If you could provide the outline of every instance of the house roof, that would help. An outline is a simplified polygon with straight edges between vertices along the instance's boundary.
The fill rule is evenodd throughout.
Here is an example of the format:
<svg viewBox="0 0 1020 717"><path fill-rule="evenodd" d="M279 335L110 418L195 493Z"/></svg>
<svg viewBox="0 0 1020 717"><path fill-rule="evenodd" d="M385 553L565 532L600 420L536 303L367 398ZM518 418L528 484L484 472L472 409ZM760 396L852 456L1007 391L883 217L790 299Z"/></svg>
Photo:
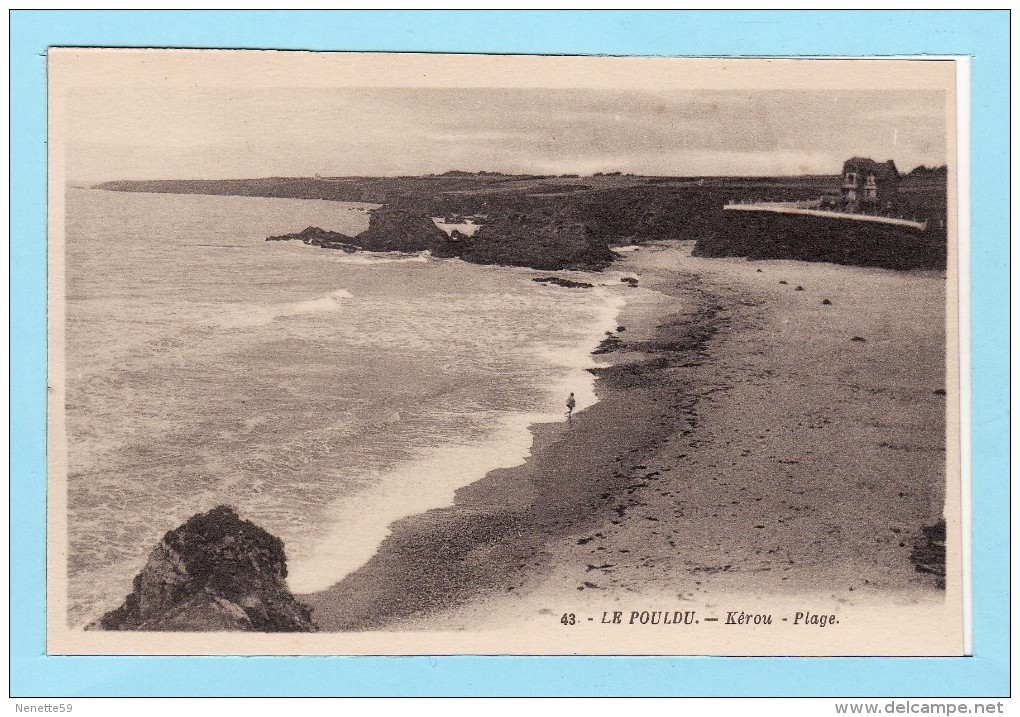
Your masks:
<svg viewBox="0 0 1020 717"><path fill-rule="evenodd" d="M899 173L895 165L894 161L890 159L885 162L877 162L869 158L861 157L853 157L845 162L843 166L843 172L854 171L863 175L869 173L873 173L878 180L899 179Z"/></svg>

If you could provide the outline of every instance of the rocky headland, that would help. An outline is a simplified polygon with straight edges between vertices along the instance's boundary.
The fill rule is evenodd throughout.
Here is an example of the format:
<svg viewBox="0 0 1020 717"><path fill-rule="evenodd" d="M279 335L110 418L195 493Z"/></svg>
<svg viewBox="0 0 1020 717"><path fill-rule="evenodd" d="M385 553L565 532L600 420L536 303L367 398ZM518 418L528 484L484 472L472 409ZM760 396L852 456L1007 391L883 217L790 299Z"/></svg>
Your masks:
<svg viewBox="0 0 1020 717"><path fill-rule="evenodd" d="M309 227L295 234L269 237L267 241L299 240L306 244L346 251L360 250L376 252L428 252L436 258L459 258L472 263L527 267L548 270L570 269L595 270L606 267L615 257L606 237L600 235L595 227L582 217L577 207L536 204L509 208L489 217L472 238L456 230L448 234L435 224L428 209L416 209L399 203L372 210L368 230L352 237L315 227Z"/></svg>
<svg viewBox="0 0 1020 717"><path fill-rule="evenodd" d="M330 249L414 252L429 251L434 257L457 257L473 263L521 266L545 270L606 268L616 257L612 247L663 239L697 241L696 257L742 256L751 259L796 259L898 269L946 267L946 175L908 175L900 181L897 212L929 221L930 230L915 235L868 226L831 228L826 222L798 216L795 221L765 217L736 217L722 208L733 200L776 202L802 201L816 198L839 184L836 176L775 177L653 177L614 175L585 177L565 176L506 175L493 172L449 172L419 177L272 178L237 180L160 180L107 182L96 187L105 190L275 197L374 203L384 205L371 211L369 229L354 237L314 227L270 240L296 240ZM451 216L485 217L473 237L454 229L448 236L431 218Z"/></svg>

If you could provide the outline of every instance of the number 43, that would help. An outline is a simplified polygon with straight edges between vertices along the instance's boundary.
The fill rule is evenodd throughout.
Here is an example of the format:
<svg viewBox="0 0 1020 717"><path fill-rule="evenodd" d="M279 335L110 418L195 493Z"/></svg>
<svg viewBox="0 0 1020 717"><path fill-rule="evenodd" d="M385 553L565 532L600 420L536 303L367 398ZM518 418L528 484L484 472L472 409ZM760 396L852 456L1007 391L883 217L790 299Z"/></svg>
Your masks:
<svg viewBox="0 0 1020 717"><path fill-rule="evenodd" d="M564 613L560 620L561 624L568 625L575 625L576 623L575 613Z"/></svg>

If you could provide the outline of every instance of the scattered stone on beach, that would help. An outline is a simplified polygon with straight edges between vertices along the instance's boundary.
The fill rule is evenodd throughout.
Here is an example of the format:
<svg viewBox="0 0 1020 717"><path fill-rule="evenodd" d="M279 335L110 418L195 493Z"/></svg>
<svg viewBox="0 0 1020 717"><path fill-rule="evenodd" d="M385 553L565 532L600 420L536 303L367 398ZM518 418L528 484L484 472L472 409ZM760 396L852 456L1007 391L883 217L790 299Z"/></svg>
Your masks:
<svg viewBox="0 0 1020 717"><path fill-rule="evenodd" d="M804 287L799 285L795 287L795 291L804 291Z"/></svg>
<svg viewBox="0 0 1020 717"><path fill-rule="evenodd" d="M617 332L622 332L626 330L626 327L624 326L617 326L616 329Z"/></svg>
<svg viewBox="0 0 1020 717"><path fill-rule="evenodd" d="M639 283L638 278L634 277L624 277L620 279L620 281L629 285L632 287L637 287Z"/></svg>
<svg viewBox="0 0 1020 717"><path fill-rule="evenodd" d="M317 630L308 608L293 597L286 585L287 570L283 541L249 521L242 520L231 506L221 505L205 513L195 515L181 526L167 533L150 554L145 566L135 578L132 591L121 606L109 612L90 625L88 629L111 630L179 631L313 632Z"/></svg>
<svg viewBox="0 0 1020 717"><path fill-rule="evenodd" d="M941 388L933 391L934 396L935 395L944 396L946 395L946 390Z"/></svg>
<svg viewBox="0 0 1020 717"><path fill-rule="evenodd" d="M862 337L858 336L853 336L855 337L851 338L851 342L864 342L867 340Z"/></svg>
<svg viewBox="0 0 1020 717"><path fill-rule="evenodd" d="M756 270L757 273L762 273L762 269L759 268L757 269Z"/></svg>
<svg viewBox="0 0 1020 717"><path fill-rule="evenodd" d="M789 283L785 280L781 280L780 279L779 284L783 285L787 285Z"/></svg>
<svg viewBox="0 0 1020 717"><path fill-rule="evenodd" d="M823 305L832 305L832 304L831 300L827 299L823 299L822 304Z"/></svg>

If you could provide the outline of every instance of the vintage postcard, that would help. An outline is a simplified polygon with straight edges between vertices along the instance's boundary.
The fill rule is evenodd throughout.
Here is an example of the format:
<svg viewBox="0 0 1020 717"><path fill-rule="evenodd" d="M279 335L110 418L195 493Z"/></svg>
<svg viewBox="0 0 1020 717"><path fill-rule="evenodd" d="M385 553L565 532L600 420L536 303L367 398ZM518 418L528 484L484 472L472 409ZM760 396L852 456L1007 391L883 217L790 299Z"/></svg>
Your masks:
<svg viewBox="0 0 1020 717"><path fill-rule="evenodd" d="M957 66L952 59L700 59L54 48L49 55L49 293L48 650L49 654L406 655L455 654L622 655L961 655L965 653L964 484L961 478Z"/></svg>

